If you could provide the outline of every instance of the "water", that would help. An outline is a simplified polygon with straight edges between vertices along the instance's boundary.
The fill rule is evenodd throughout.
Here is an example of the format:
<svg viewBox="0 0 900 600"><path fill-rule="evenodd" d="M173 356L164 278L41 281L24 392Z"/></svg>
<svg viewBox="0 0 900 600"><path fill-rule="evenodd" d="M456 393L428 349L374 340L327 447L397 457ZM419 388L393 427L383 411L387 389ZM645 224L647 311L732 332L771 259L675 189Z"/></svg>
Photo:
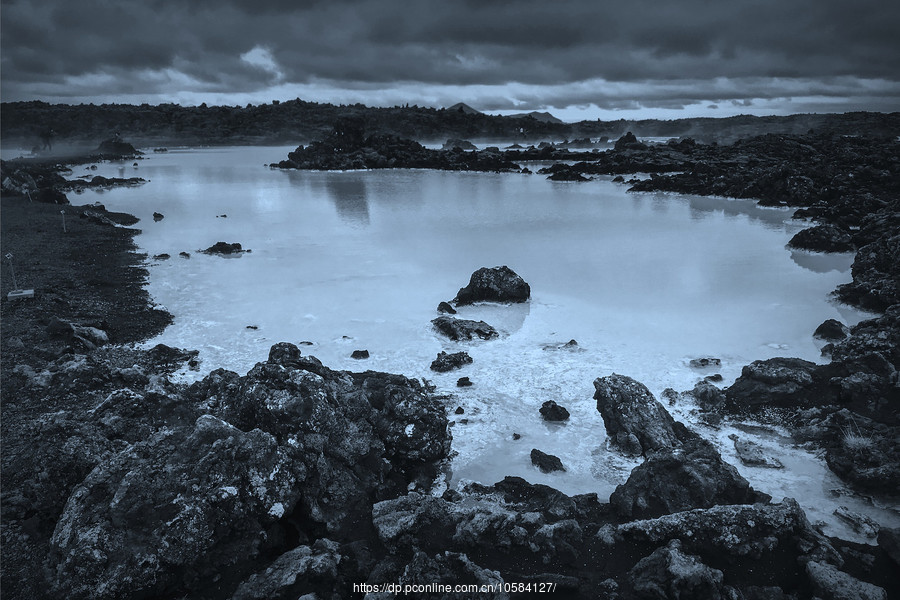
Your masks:
<svg viewBox="0 0 900 600"><path fill-rule="evenodd" d="M202 373L221 366L244 374L276 341L312 342L301 348L336 369L389 371L431 380L446 394L454 423L454 477L491 483L512 474L571 493L596 492L604 500L635 464L606 449L604 425L593 400L593 379L615 372L635 377L658 395L664 388L689 389L704 374L687 366L691 357L718 356L727 386L751 360L791 355L820 362L820 346L810 333L828 317L852 324L867 316L829 300L829 292L848 279L852 255L825 256L789 251L784 245L802 225L790 221L790 211L757 207L753 202L662 194L630 194L606 177L580 184L548 181L541 176L397 170L323 173L273 170L263 165L282 159L292 147L170 150L167 154L150 154L135 168L129 163L107 163L83 174L145 178L151 181L140 187L85 193L80 199L137 215L143 232L136 241L150 255L169 253L171 260L151 262L149 290L154 299L175 314L175 323L150 344L161 343L200 350ZM782 441L749 436L773 447L790 469L776 473L737 465L755 486L776 496L795 495L835 532L851 536L830 514L840 503L898 526L898 515L852 497L835 498L831 491L840 485L817 458ZM506 264L532 285L532 301L514 306L482 305L460 309L460 318L484 319L502 331L500 340L455 343L438 336L430 326L439 301L452 299L476 268ZM475 363L446 375L428 369L440 350L469 352ZM559 456L568 472L545 475L529 464L532 447ZM253 252L229 259L195 252L218 241L239 242ZM566 424L547 424L537 414L542 402L553 399L573 414ZM727 461L737 463L725 430L705 434L717 440ZM349 358L354 349L368 349L372 358L361 362ZM475 382L471 389L454 386L461 375ZM557 348L572 338L579 342L576 350ZM152 212L164 213L164 221L153 222Z"/></svg>

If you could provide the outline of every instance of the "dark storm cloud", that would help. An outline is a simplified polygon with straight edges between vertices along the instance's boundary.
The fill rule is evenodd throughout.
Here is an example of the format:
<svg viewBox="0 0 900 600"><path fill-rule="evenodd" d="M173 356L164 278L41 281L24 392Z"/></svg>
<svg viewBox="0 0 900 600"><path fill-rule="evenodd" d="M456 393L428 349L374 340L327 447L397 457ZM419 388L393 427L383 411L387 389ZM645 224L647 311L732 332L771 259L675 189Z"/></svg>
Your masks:
<svg viewBox="0 0 900 600"><path fill-rule="evenodd" d="M107 96L116 94L237 93L261 92L274 85L311 85L338 90L391 88L403 82L432 86L522 85L528 88L521 97L487 96L484 109L496 104L556 106L589 102L613 104L634 101L642 105L734 102L801 94L794 82L786 90L771 88L781 81L802 82L826 96L855 93L848 81L878 80L874 91L859 83L856 94L898 94L900 46L895 40L900 24L900 5L879 0L770 0L715 2L709 0L549 1L332 0L328 1L198 0L183 2L161 0L9 0L2 3L1 37L3 100L48 96ZM598 84L635 84L615 95ZM587 82L586 89L571 89L577 82Z"/></svg>

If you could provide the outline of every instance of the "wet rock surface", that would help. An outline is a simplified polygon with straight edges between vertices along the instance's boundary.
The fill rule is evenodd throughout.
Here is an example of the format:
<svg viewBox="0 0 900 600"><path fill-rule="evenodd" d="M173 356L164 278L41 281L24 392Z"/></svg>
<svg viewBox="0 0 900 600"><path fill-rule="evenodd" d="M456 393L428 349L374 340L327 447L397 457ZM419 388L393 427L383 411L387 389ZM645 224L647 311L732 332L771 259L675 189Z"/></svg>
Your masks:
<svg viewBox="0 0 900 600"><path fill-rule="evenodd" d="M471 340L477 338L487 340L499 337L499 333L490 325L483 321L466 320L443 316L432 320L432 323L438 331L452 340L456 341L465 340Z"/></svg>
<svg viewBox="0 0 900 600"><path fill-rule="evenodd" d="M231 243L219 241L204 250L199 251L205 254L220 255L231 255L244 253L251 251L243 249L241 243Z"/></svg>
<svg viewBox="0 0 900 600"><path fill-rule="evenodd" d="M542 417L545 421L556 422L564 421L569 419L570 415L569 411L565 407L561 406L551 399L543 403L539 411Z"/></svg>
<svg viewBox="0 0 900 600"><path fill-rule="evenodd" d="M675 431L675 421L644 385L627 376L613 374L594 380L595 392L594 396L611 442L628 454L637 455L645 455L651 451L681 446L681 441Z"/></svg>
<svg viewBox="0 0 900 600"><path fill-rule="evenodd" d="M452 370L458 369L468 364L472 364L473 360L466 352L449 353L441 351L430 365L430 369L437 372L448 372Z"/></svg>
<svg viewBox="0 0 900 600"><path fill-rule="evenodd" d="M483 267L473 273L467 286L459 290L454 301L459 306L482 302L518 303L527 301L530 297L530 286L517 274L507 266L500 266L491 268Z"/></svg>

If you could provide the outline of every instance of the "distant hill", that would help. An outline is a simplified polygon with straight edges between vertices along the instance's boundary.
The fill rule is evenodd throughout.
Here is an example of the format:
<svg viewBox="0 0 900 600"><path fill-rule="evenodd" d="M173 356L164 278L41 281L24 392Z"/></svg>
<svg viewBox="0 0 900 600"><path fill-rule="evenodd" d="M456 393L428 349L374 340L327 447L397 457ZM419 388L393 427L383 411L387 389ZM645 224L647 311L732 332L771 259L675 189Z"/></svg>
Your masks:
<svg viewBox="0 0 900 600"><path fill-rule="evenodd" d="M544 112L532 111L532 112L507 115L508 118L525 118L530 117L538 121L546 123L561 124L564 122L548 112Z"/></svg>
<svg viewBox="0 0 900 600"><path fill-rule="evenodd" d="M449 111L454 111L461 112L465 114L484 114L479 111L471 107L464 103L460 102L445 109Z"/></svg>
<svg viewBox="0 0 900 600"><path fill-rule="evenodd" d="M518 118L482 113L463 103L441 109L413 106L375 107L318 103L297 99L260 105L232 106L129 105L125 104L85 105L50 104L40 101L0 103L0 139L6 147L28 148L41 145L41 131L54 131L54 142L77 144L93 147L117 133L134 146L201 145L305 144L328 135L341 119L358 119L365 134L386 133L420 141L487 139L525 144L583 138L616 140L628 131L639 137L691 137L699 141L725 143L766 133L804 134L811 130L821 133L852 135L900 136L900 113L805 114L763 117L744 115L725 118L692 118L673 120L634 120L563 122L547 113L528 113L527 123Z"/></svg>

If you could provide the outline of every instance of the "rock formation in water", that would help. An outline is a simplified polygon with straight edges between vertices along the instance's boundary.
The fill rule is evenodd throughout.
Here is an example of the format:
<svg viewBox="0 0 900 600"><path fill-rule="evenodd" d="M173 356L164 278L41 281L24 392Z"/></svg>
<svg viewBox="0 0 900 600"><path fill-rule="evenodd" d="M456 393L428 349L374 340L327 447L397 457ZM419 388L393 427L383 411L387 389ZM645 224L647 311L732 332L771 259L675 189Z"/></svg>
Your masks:
<svg viewBox="0 0 900 600"><path fill-rule="evenodd" d="M482 267L472 274L468 285L459 290L453 302L458 306L468 305L478 302L518 303L525 302L530 298L530 286L517 274L506 265L492 268Z"/></svg>

